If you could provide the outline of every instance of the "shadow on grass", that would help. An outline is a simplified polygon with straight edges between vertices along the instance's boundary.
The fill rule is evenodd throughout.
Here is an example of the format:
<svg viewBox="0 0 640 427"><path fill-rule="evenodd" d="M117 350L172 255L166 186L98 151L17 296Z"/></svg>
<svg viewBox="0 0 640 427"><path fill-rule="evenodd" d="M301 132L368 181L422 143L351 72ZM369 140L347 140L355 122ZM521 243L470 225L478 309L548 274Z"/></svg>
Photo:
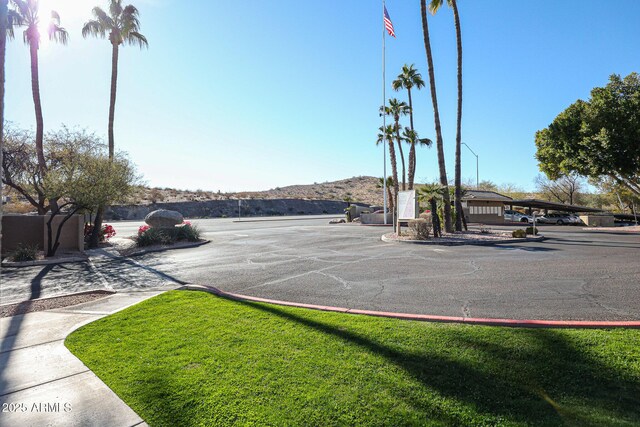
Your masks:
<svg viewBox="0 0 640 427"><path fill-rule="evenodd" d="M297 315L275 306L243 301L237 302L300 324L324 334L328 334L384 357L389 362L404 370L425 387L436 391L447 397L470 404L483 414L502 420L513 422L552 424L588 425L592 420L584 419L585 413L592 411L606 414L611 423L640 423L640 384L637 380L611 368L577 350L561 332L546 329L530 330L517 330L518 334L535 343L535 353L519 353L516 349L479 339L474 339L472 334L448 335L452 347L471 348L487 363L482 369L464 363L457 359L451 359L425 351L413 353L398 349L361 335ZM462 423L461 419L452 419L450 414L440 411L436 417L447 425ZM407 396L403 396L407 403L419 411L425 411L424 403ZM564 407L555 402L551 395L575 402L581 407Z"/></svg>

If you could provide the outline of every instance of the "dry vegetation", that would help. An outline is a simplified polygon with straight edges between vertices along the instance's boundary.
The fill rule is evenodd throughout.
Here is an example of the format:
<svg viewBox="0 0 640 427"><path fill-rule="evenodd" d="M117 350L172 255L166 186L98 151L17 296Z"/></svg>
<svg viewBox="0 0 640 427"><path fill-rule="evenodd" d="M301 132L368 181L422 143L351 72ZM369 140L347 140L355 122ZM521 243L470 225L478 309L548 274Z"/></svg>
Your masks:
<svg viewBox="0 0 640 427"><path fill-rule="evenodd" d="M194 191L154 187L138 187L129 203L143 205L155 203L164 203L215 200L241 199L299 199L322 200L335 200L359 202L378 205L382 205L382 192L378 178L365 176L360 176L332 182L318 183L307 185L295 185L256 192L223 193L219 191L210 191L198 190ZM5 195L9 196L11 200L4 208L5 213L27 213L34 210L28 202L21 200L20 196L9 188L4 187Z"/></svg>
<svg viewBox="0 0 640 427"><path fill-rule="evenodd" d="M245 192L227 193L198 190L194 191L165 188L159 188L139 187L131 204L146 204L166 202L205 201L209 200L246 199L300 199L323 200L343 200L373 204L382 204L382 192L377 178L362 176L332 182L316 183L308 185L294 185L256 192Z"/></svg>

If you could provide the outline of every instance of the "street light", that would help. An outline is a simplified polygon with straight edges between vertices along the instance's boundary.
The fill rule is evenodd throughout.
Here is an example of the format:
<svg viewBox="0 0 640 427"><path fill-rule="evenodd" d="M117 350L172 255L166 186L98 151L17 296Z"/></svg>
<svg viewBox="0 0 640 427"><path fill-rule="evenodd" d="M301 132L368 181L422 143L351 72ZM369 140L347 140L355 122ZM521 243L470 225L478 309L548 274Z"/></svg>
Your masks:
<svg viewBox="0 0 640 427"><path fill-rule="evenodd" d="M479 167L478 169L479 161L479 157L466 143L462 142L461 144L466 146L476 158L476 190L480 189L479 188Z"/></svg>

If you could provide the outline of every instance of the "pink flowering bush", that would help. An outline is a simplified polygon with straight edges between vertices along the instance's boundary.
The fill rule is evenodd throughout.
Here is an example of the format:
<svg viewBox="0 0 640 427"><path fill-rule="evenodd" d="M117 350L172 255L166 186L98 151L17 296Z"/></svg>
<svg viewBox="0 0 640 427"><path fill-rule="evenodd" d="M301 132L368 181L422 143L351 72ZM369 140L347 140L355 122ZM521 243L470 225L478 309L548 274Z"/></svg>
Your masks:
<svg viewBox="0 0 640 427"><path fill-rule="evenodd" d="M103 224L99 236L99 242L103 242L115 236L116 232L112 225L107 224ZM88 241L94 229L94 225L90 223L86 223L84 229L84 237L85 241Z"/></svg>
<svg viewBox="0 0 640 427"><path fill-rule="evenodd" d="M188 221L185 221L172 228L154 228L147 225L143 225L139 227L137 235L134 239L138 246L163 245L167 245L175 243L177 241L183 241L196 242L200 240L200 231Z"/></svg>

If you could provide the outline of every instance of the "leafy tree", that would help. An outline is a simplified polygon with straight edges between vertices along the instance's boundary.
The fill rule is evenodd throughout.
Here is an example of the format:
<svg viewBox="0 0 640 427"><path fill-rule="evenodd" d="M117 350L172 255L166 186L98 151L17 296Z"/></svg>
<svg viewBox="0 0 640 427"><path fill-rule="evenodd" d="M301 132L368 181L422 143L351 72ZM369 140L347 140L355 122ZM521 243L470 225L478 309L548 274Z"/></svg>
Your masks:
<svg viewBox="0 0 640 427"><path fill-rule="evenodd" d="M31 63L32 97L33 97L36 120L36 150L38 162L38 166L43 174L46 169L46 162L44 154L43 142L44 136L44 126L39 84L39 74L38 53L41 37L39 29L40 20L39 13L39 0L10 0L15 8L12 15L12 24L26 27L23 34L23 41L29 46ZM65 44L68 42L68 34L66 30L60 26L60 17L57 12L52 11L50 24L48 30L49 39Z"/></svg>
<svg viewBox="0 0 640 427"><path fill-rule="evenodd" d="M393 89L397 91L403 88L407 90L409 104L410 130L412 134L415 132L413 117L413 109L411 89L415 87L418 90L424 87L425 84L420 73L415 69L413 64L409 66L406 63L402 68L402 70L397 79L392 82ZM415 145L417 141L416 138L409 138L410 149L408 161L409 162L408 185L408 189L412 190L414 185L416 166L416 154Z"/></svg>
<svg viewBox="0 0 640 427"><path fill-rule="evenodd" d="M119 46L123 44L138 45L141 49L148 46L148 41L139 31L140 26L138 10L133 5L122 6L122 0L109 0L109 14L99 7L94 7L92 11L94 19L87 21L82 30L83 37L93 36L103 38L107 37L112 46L112 61L111 78L110 101L108 125L108 135L109 157L114 158L114 120L116 97L118 66Z"/></svg>
<svg viewBox="0 0 640 427"><path fill-rule="evenodd" d="M568 175L564 175L555 180L548 179L547 177L540 175L537 176L535 181L539 193L548 200L567 204L577 204L579 201L580 193L584 185L583 179L579 176L575 174L570 174Z"/></svg>
<svg viewBox="0 0 640 427"><path fill-rule="evenodd" d="M608 178L637 195L640 195L640 76L636 73L632 73L623 79L618 75L612 75L608 84L604 87L593 88L589 101L579 100L560 113L548 127L537 132L535 139L537 150L536 156L541 170L552 180L574 173L597 181Z"/></svg>
<svg viewBox="0 0 640 427"><path fill-rule="evenodd" d="M427 59L430 87L431 97L433 106L436 135L436 143L440 176L440 183L445 189L443 196L445 216L445 230L450 233L453 229L451 222L451 210L445 161L441 126L438 106L434 68L428 25L426 0L421 0L421 13L424 43Z"/></svg>
<svg viewBox="0 0 640 427"><path fill-rule="evenodd" d="M384 114L392 116L394 120L395 137L398 145L402 167L402 187L403 191L406 190L406 173L405 160L401 143L402 139L400 135L400 131L401 127L399 122L400 120L400 116L404 116L409 114L410 110L409 106L405 102L397 100L396 98L389 99L389 105L381 107L381 110L383 110Z"/></svg>
<svg viewBox="0 0 640 427"><path fill-rule="evenodd" d="M380 127L376 144L384 144L385 140L388 143L391 167L392 167L392 174L394 192L393 199L394 201L397 196L399 191L397 163L394 145L394 137L396 133L396 129L394 125L388 125L385 127Z"/></svg>
<svg viewBox="0 0 640 427"><path fill-rule="evenodd" d="M461 130L462 108L462 52L461 29L459 15L456 0L446 0L448 5L452 8L456 33L457 51L457 115L456 138L455 165L455 204L456 208L455 229L461 232L463 217L461 200L463 196L462 192L461 173ZM431 0L429 7L431 13L435 15L443 4L445 0Z"/></svg>

